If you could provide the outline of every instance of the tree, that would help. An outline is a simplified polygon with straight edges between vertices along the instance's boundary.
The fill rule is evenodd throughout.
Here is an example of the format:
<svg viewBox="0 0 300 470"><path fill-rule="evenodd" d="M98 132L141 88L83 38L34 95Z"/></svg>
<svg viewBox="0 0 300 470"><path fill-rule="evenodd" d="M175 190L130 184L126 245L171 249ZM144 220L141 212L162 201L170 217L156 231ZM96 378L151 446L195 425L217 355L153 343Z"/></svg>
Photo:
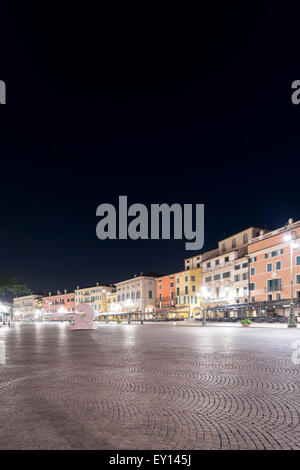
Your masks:
<svg viewBox="0 0 300 470"><path fill-rule="evenodd" d="M0 274L0 295L12 294L16 295L21 294L25 294L30 293L30 291L25 285L25 284L20 283L16 277L11 275L4 274Z"/></svg>
<svg viewBox="0 0 300 470"><path fill-rule="evenodd" d="M1 274L0 275L0 294L1 296L9 294L17 295L20 294L25 294L30 293L30 291L24 284L20 283L16 277L11 275ZM10 314L6 313L5 312L3 321L4 325L6 323L6 319L9 315Z"/></svg>

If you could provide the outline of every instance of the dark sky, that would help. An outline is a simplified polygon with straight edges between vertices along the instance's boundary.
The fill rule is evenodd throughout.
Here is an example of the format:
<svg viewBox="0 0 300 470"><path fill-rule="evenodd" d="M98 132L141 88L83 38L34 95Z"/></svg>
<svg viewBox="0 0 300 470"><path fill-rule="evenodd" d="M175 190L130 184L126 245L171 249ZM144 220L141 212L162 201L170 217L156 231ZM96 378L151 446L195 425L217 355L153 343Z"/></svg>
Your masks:
<svg viewBox="0 0 300 470"><path fill-rule="evenodd" d="M1 214L0 237L0 272L15 274L34 291L69 288L101 282L117 282L142 271L174 272L183 268L183 259L195 253L185 251L184 241L101 241L96 238L96 207L103 202L116 203L119 195L127 195L130 203L205 203L205 250L214 248L218 240L252 225L273 228L283 225L289 217L300 218L299 193L300 107L291 104L291 82L300 78L299 15L289 7L282 9L270 2L234 2L196 9L189 4L158 2L112 2L105 7L96 9L85 3L67 8L24 3L1 13L1 45L0 78L7 84L7 106L1 106L0 151L0 196Z"/></svg>

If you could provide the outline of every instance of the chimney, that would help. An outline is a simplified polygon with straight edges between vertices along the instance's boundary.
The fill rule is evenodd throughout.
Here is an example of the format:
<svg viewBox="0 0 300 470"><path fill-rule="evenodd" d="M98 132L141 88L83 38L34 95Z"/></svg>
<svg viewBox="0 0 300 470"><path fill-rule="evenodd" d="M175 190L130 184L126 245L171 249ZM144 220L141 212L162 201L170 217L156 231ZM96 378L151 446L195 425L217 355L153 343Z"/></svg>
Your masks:
<svg viewBox="0 0 300 470"><path fill-rule="evenodd" d="M51 294L53 293L49 292L49 296L53 295Z"/></svg>
<svg viewBox="0 0 300 470"><path fill-rule="evenodd" d="M60 291L58 289L57 291L57 295L60 295Z"/></svg>
<svg viewBox="0 0 300 470"><path fill-rule="evenodd" d="M64 289L64 293L66 294L67 293L67 289Z"/></svg>
<svg viewBox="0 0 300 470"><path fill-rule="evenodd" d="M79 286L77 286L76 289L77 291L79 288Z"/></svg>
<svg viewBox="0 0 300 470"><path fill-rule="evenodd" d="M96 286L99 286L99 282L98 283L97 281Z"/></svg>

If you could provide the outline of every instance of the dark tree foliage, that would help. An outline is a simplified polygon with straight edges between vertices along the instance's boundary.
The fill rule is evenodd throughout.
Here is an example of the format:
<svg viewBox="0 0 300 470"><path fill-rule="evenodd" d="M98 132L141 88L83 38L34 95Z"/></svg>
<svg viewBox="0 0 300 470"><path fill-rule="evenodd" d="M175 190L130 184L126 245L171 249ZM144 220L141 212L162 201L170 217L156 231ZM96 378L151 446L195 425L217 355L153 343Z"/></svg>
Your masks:
<svg viewBox="0 0 300 470"><path fill-rule="evenodd" d="M24 294L30 293L30 291L24 284L20 283L16 277L12 275L2 274L0 274L0 295L13 294L13 295Z"/></svg>

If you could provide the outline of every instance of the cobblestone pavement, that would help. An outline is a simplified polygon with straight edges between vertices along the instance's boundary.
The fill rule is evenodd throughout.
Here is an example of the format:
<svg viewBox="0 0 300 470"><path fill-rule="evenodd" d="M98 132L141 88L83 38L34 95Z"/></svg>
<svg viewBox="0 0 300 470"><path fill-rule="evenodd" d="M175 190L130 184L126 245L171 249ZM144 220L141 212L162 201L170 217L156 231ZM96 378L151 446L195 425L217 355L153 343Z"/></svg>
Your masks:
<svg viewBox="0 0 300 470"><path fill-rule="evenodd" d="M300 330L282 329L163 327L156 325L104 325L92 331L70 331L67 324L26 324L0 330L0 340L6 343L6 364L0 366L0 449L300 449L300 364L292 364L293 342L300 339Z"/></svg>

